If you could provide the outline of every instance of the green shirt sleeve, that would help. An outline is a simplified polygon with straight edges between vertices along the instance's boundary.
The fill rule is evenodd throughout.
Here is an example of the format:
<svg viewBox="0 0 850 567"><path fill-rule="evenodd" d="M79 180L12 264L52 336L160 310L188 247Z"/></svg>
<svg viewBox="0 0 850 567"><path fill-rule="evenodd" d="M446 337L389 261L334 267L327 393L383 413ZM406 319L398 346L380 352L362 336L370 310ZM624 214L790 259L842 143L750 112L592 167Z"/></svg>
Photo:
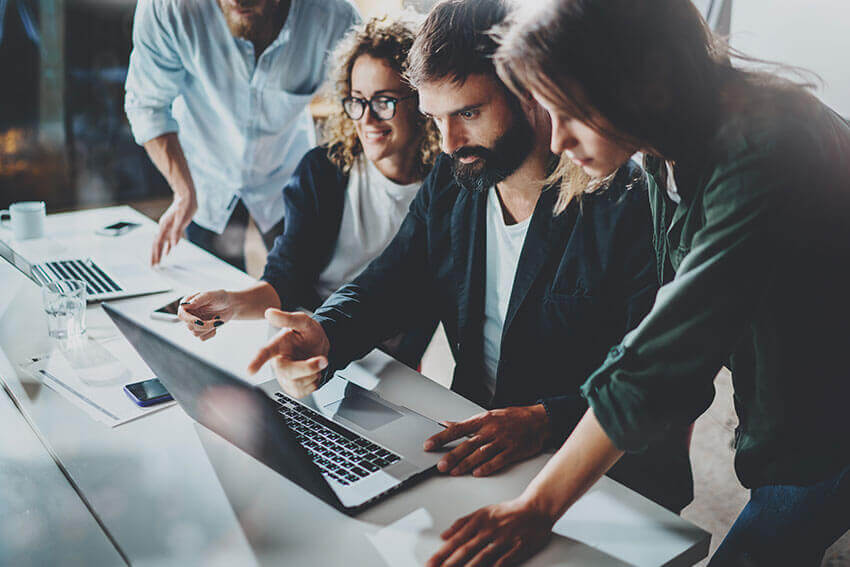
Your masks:
<svg viewBox="0 0 850 567"><path fill-rule="evenodd" d="M694 192L691 203L680 205L690 207L700 204L704 213L700 222L691 221L692 227L682 227L682 237L676 244L687 249L673 281L661 288L650 314L612 350L603 365L588 378L582 390L601 425L617 447L626 451L639 451L674 427L686 427L708 408L714 397L713 379L745 332L780 259L782 212L788 205L782 200L790 181L779 165L785 153L775 143L748 145L726 158L706 176L703 190Z"/></svg>

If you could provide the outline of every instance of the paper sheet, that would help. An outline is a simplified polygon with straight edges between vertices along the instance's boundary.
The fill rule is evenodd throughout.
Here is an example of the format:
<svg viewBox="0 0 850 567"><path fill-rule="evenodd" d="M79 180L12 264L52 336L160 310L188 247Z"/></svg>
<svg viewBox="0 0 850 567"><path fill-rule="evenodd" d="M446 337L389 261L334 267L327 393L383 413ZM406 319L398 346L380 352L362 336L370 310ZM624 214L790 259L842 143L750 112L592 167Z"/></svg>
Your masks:
<svg viewBox="0 0 850 567"><path fill-rule="evenodd" d="M441 547L441 541L434 530L434 522L429 512L424 508L420 508L374 533L366 535L384 560L387 566L398 567L420 567Z"/></svg>
<svg viewBox="0 0 850 567"><path fill-rule="evenodd" d="M63 344L57 342L56 347L51 352L35 354L18 366L39 382L58 393L94 419L111 427L117 426L175 404L171 402L144 408L136 405L123 390L124 385L154 377L149 370L132 372L121 360L129 360L135 352L125 340L99 341L88 336L75 343Z"/></svg>

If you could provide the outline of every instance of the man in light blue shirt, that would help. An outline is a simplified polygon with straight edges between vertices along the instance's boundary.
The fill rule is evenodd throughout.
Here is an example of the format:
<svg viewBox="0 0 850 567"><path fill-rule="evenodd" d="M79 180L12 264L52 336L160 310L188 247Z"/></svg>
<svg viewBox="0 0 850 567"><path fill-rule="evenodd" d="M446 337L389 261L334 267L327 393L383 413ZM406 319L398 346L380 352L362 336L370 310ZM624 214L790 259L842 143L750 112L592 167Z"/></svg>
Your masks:
<svg viewBox="0 0 850 567"><path fill-rule="evenodd" d="M173 202L161 218L151 254L152 265L160 262L185 232L190 240L244 269L243 238L249 212L269 247L282 227L283 207L281 189L303 155L315 144L315 133L307 105L325 77L327 54L360 16L348 0L139 0L134 19L133 45L126 84L125 109L135 138L145 149L174 192Z"/></svg>

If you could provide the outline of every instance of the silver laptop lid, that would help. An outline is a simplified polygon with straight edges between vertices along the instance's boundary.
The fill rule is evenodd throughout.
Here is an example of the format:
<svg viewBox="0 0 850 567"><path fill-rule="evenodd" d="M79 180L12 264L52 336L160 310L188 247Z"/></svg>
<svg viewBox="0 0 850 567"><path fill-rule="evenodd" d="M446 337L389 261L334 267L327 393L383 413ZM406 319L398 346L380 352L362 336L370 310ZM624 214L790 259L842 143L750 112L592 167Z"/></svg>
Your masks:
<svg viewBox="0 0 850 567"><path fill-rule="evenodd" d="M35 271L33 265L22 256L16 252L4 242L0 239L0 256L21 272L35 283L40 286L44 285L39 276Z"/></svg>
<svg viewBox="0 0 850 567"><path fill-rule="evenodd" d="M182 408L195 420L333 507L348 512L276 411L278 406L259 389L145 328L108 304L102 304L105 311Z"/></svg>

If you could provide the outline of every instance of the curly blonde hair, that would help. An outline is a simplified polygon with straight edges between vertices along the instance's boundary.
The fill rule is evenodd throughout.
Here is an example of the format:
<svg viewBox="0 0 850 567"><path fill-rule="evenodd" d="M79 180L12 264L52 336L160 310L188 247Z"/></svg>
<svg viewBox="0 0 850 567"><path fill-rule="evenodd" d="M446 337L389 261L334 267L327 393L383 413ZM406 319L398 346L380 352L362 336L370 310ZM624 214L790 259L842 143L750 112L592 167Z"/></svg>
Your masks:
<svg viewBox="0 0 850 567"><path fill-rule="evenodd" d="M385 61L404 78L407 67L407 55L413 43L418 25L414 23L412 14L393 20L386 18L373 18L350 31L340 42L330 57L334 65L325 89L326 95L334 106L322 129L322 144L328 147L328 158L345 173L349 172L357 156L362 153L362 147L357 136L354 122L345 114L341 102L350 92L352 70L356 59L364 54ZM432 121L417 113L417 121L422 133L419 143L417 166L420 178L426 176L440 152L439 147L439 133Z"/></svg>

